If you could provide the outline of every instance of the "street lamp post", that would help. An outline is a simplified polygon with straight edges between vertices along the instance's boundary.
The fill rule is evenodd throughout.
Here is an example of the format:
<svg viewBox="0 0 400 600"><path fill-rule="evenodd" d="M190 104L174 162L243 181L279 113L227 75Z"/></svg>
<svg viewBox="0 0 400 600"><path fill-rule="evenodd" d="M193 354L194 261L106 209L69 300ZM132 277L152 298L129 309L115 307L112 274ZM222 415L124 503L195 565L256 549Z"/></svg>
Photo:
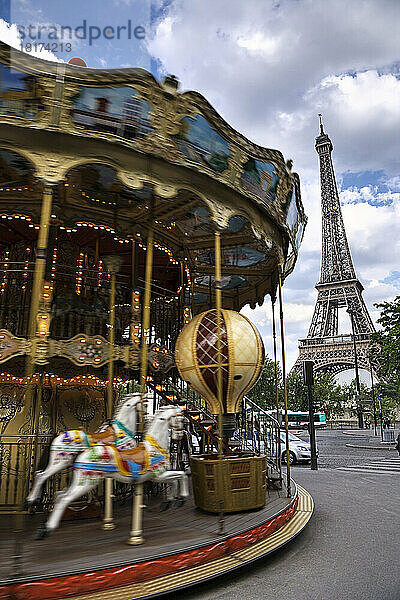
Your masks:
<svg viewBox="0 0 400 600"><path fill-rule="evenodd" d="M359 377L358 362L356 342L354 322L354 309L348 308L347 311L350 316L352 331L353 342L354 354L355 376L356 380L357 402L357 412L359 428L363 430L363 418L362 409L360 403L360 392L361 394Z"/></svg>
<svg viewBox="0 0 400 600"><path fill-rule="evenodd" d="M377 397L379 403L379 407L380 415L379 413L380 425L380 429L381 439L383 442L383 420L382 405L380 396Z"/></svg>

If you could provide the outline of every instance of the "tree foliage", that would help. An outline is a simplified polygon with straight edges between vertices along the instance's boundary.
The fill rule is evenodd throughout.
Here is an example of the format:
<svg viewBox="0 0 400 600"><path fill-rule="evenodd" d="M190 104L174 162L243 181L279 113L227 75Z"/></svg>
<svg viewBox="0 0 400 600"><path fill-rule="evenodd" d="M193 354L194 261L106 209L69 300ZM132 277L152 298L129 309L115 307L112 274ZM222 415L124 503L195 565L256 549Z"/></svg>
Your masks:
<svg viewBox="0 0 400 600"><path fill-rule="evenodd" d="M261 407L265 409L273 409L276 405L275 371L275 362L268 357L266 357L262 373L257 383L250 391L248 395L251 400L252 400ZM277 370L278 386L280 402L282 398L282 372L278 363Z"/></svg>
<svg viewBox="0 0 400 600"><path fill-rule="evenodd" d="M382 310L377 322L383 328L372 335L372 340L374 343L371 350L371 357L374 363L378 368L378 375L383 378L387 379L400 380L400 296L397 296L393 302L384 302L374 306Z"/></svg>
<svg viewBox="0 0 400 600"><path fill-rule="evenodd" d="M333 376L325 373L318 373L315 378L313 391L314 393L314 402L316 411L325 412L327 419L343 416L344 410L344 396L342 386L336 383Z"/></svg>
<svg viewBox="0 0 400 600"><path fill-rule="evenodd" d="M295 411L304 411L308 410L308 401L307 388L304 383L302 375L299 372L296 371L289 373L286 379L287 390L288 408Z"/></svg>
<svg viewBox="0 0 400 600"><path fill-rule="evenodd" d="M336 383L334 376L324 373L317 373L314 378L313 394L315 412L324 412L328 420L343 418L347 410L352 416L357 416L357 393L355 380L341 384ZM262 374L257 383L248 394L249 398L264 409L274 409L276 404L275 379L275 366L274 361L267 357L264 366ZM376 413L379 421L380 405L381 404L383 418L395 418L396 404L400 395L400 381L391 384L386 383L378 384L375 389L376 407ZM308 392L301 373L293 372L288 375L286 380L287 390L288 409L295 411L308 411ZM365 414L365 419L373 420L372 389L361 382L360 391L360 402ZM283 408L283 387L282 372L279 364L277 365L278 379L279 405Z"/></svg>
<svg viewBox="0 0 400 600"><path fill-rule="evenodd" d="M391 302L385 302L374 305L382 311L377 322L382 328L372 336L371 360L381 380L375 387L376 412L378 420L381 406L383 418L394 418L400 402L400 295ZM360 403L364 411L366 418L373 418L372 390L361 382L361 395L358 401L355 381L339 385L331 375L318 372L315 376L313 390L315 411L325 412L327 419L343 418L346 410L356 416ZM276 400L275 377L275 363L267 356L262 374L258 382L248 394L251 399L264 409L271 409L275 407ZM294 372L288 375L286 381L288 406L289 410L302 411L308 410L308 401L307 388L304 383L302 373ZM281 367L277 364L279 403L283 408L283 384Z"/></svg>
<svg viewBox="0 0 400 600"><path fill-rule="evenodd" d="M384 417L394 418L396 413L396 409L400 404L400 296L398 296L391 302L385 302L374 305L382 311L377 322L382 328L372 335L372 344L370 356L373 363L381 380L377 387L377 394L381 403Z"/></svg>

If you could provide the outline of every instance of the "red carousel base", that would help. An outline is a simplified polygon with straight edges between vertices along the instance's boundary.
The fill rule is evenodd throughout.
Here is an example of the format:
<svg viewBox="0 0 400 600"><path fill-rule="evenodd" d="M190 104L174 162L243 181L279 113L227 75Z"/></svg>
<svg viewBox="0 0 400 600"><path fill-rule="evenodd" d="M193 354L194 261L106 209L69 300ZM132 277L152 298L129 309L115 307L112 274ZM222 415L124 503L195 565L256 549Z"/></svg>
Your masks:
<svg viewBox="0 0 400 600"><path fill-rule="evenodd" d="M114 532L102 532L105 553L97 558L98 567L92 554L80 559L81 568L77 568L77 556L72 554L73 544L66 539L65 557L55 574L53 565L49 564L46 574L34 573L36 566L32 563L30 575L2 582L0 600L51 600L60 599L81 600L130 600L155 596L198 583L240 567L277 549L291 540L305 527L312 515L313 503L311 496L303 489L298 487L293 498L286 499L281 491L264 509L226 518L226 535L216 536L217 522L215 516L205 515L192 506L187 507L179 514L176 509L171 517L170 532L184 530L186 519L186 535L180 535L181 539L162 544L163 536L160 530L160 543L155 545L155 537L145 525L144 531L148 538L143 546L135 547L122 546L121 526L118 522L119 534ZM30 547L40 553L41 548L63 554L62 537L59 530L43 542L30 542ZM209 534L200 543L199 530L195 524L196 520L200 521L203 534L208 528ZM113 557L109 556L109 543L116 546ZM103 558L109 567L100 566ZM175 550L164 552L170 546L175 546ZM99 536L99 527L92 522ZM280 510L272 512L279 504Z"/></svg>

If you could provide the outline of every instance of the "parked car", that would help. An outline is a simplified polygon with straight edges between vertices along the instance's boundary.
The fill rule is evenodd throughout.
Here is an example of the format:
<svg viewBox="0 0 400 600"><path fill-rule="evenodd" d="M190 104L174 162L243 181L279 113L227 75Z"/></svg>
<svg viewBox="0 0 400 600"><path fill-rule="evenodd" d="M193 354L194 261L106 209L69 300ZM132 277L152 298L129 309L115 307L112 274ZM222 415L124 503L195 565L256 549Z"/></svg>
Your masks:
<svg viewBox="0 0 400 600"><path fill-rule="evenodd" d="M289 432L289 464L311 461L311 447L308 441L304 441L292 433ZM255 440L252 439L250 431L245 434L243 430L236 430L233 439L242 439L242 448L250 450L254 448L262 453L268 453L263 438L259 443L257 432L255 432ZM280 433L281 443L281 458L282 462L286 463L286 431L281 429ZM271 448L271 439L269 438L268 446ZM317 457L318 455L318 448L317 450Z"/></svg>
<svg viewBox="0 0 400 600"><path fill-rule="evenodd" d="M297 462L306 462L311 461L311 447L309 442L304 441L295 435L289 432L289 464L293 464ZM286 463L286 432L281 430L280 434L281 440L281 452L282 462ZM317 450L317 457L318 455L318 448Z"/></svg>

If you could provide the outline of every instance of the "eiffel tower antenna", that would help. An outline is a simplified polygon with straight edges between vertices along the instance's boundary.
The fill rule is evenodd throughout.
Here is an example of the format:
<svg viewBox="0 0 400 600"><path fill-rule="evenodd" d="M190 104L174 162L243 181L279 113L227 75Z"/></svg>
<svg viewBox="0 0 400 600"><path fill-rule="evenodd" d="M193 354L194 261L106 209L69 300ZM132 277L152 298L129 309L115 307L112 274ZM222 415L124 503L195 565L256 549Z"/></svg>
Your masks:
<svg viewBox="0 0 400 600"><path fill-rule="evenodd" d="M320 278L316 286L318 294L307 338L299 340L299 356L292 370L300 370L304 361L309 360L314 361L314 370L335 374L354 367L355 360L352 335L349 321L349 333L345 335L338 335L338 310L345 307L352 316L357 352L358 363L361 368L369 369L368 349L371 334L375 329L362 296L363 287L356 275L346 235L342 214L332 158L333 144L324 130L321 113L319 116L320 135L316 139L315 149L319 157L321 194L322 230L322 245Z"/></svg>
<svg viewBox="0 0 400 600"><path fill-rule="evenodd" d="M318 114L319 118L320 130L320 135L324 135L324 132L322 118L322 114L320 113Z"/></svg>

